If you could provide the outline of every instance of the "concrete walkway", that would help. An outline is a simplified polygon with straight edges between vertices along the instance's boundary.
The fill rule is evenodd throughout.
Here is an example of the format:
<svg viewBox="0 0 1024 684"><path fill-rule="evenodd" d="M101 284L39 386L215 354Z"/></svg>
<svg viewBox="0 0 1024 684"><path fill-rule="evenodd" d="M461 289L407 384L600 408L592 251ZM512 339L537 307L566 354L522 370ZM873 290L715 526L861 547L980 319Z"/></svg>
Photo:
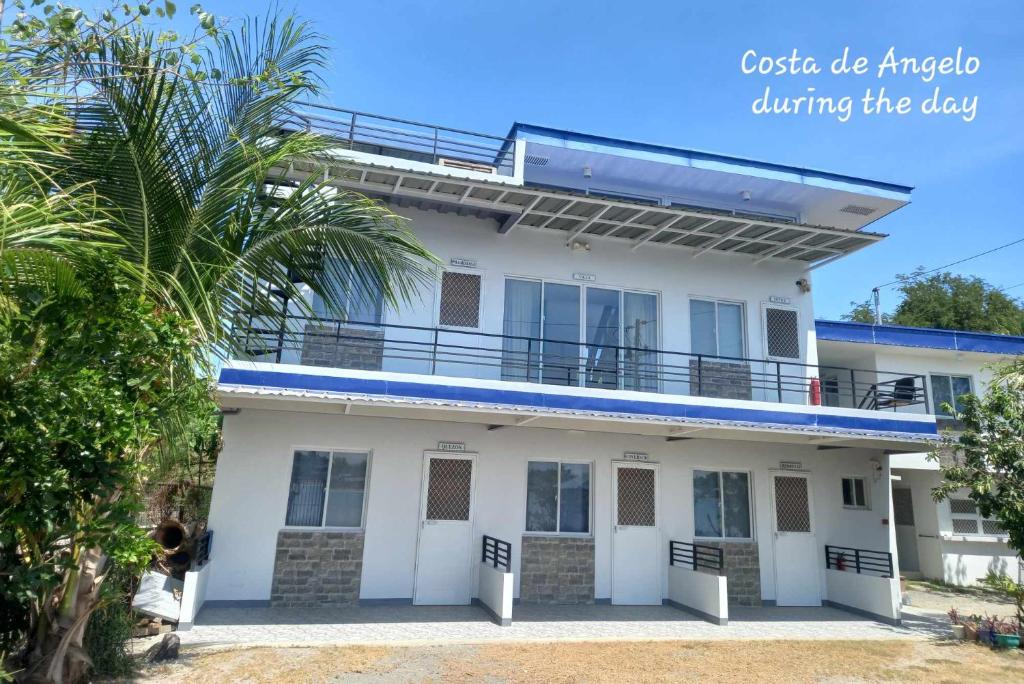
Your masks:
<svg viewBox="0 0 1024 684"><path fill-rule="evenodd" d="M470 606L438 607L389 606L373 607L330 607L307 609L223 607L205 607L192 630L179 633L183 645L207 647L236 644L268 646L485 643L500 642L620 640L827 639L918 639L949 635L948 621L942 614L923 611L906 610L903 626L894 627L831 608L731 608L729 626L714 626L671 607L590 605L586 606L515 606L512 626L502 627L493 624L481 608Z"/></svg>

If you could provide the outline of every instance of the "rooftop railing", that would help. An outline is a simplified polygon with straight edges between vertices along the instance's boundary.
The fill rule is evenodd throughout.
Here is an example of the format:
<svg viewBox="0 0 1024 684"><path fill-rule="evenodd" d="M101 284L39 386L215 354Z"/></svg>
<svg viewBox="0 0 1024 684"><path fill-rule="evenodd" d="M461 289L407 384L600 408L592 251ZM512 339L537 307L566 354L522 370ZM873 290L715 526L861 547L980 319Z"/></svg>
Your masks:
<svg viewBox="0 0 1024 684"><path fill-rule="evenodd" d="M290 113L279 125L284 129L308 130L335 139L339 147L362 152L480 172L509 176L514 175L515 159L514 139L322 105L302 103L295 106Z"/></svg>
<svg viewBox="0 0 1024 684"><path fill-rule="evenodd" d="M805 364L800 362L700 354L643 347L583 343L572 340L497 334L447 328L358 322L291 315L286 318L285 325L267 325L254 318L235 326L236 342L247 360L366 370L374 370L694 396L893 411L904 410L930 413L923 375Z"/></svg>

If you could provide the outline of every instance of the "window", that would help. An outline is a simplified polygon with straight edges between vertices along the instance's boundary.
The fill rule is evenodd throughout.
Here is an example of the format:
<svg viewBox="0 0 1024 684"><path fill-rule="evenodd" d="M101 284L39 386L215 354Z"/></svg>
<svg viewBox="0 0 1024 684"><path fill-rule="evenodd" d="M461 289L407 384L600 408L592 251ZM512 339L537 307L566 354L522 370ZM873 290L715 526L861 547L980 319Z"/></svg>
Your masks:
<svg viewBox="0 0 1024 684"><path fill-rule="evenodd" d="M353 452L297 450L294 455L285 525L289 526L332 527L344 527L363 528L364 506L369 457L367 452Z"/></svg>
<svg viewBox="0 0 1024 684"><path fill-rule="evenodd" d="M439 317L439 325L466 328L479 328L481 292L481 275L447 271L442 274Z"/></svg>
<svg viewBox="0 0 1024 684"><path fill-rule="evenodd" d="M844 477L842 480L842 494L843 506L849 508L860 508L864 509L868 508L866 483L864 478L856 477Z"/></svg>
<svg viewBox="0 0 1024 684"><path fill-rule="evenodd" d="M963 498L950 498L949 502L952 519L953 533L968 535L988 535L993 536L1006 535L1006 532L997 521L982 516L973 500Z"/></svg>
<svg viewBox="0 0 1024 684"><path fill-rule="evenodd" d="M332 259L329 266L336 274L332 287L344 308L343 320L372 325L380 325L383 317L383 296L376 284L360 282L346 265L339 266L340 261ZM312 307L315 315L320 318L327 319L333 318L336 314L329 311L322 297L314 294L312 300Z"/></svg>
<svg viewBox="0 0 1024 684"><path fill-rule="evenodd" d="M930 376L935 415L952 417L943 406L947 404L955 408L957 412L962 410L961 396L972 393L971 378L967 376L956 376L933 374Z"/></svg>
<svg viewBox="0 0 1024 684"><path fill-rule="evenodd" d="M752 535L749 474L744 472L693 470L693 492L695 536L705 538L724 538L751 539Z"/></svg>
<svg viewBox="0 0 1024 684"><path fill-rule="evenodd" d="M580 463L549 461L529 461L528 466L527 491L526 532L568 533L589 534L590 512L591 468L590 463Z"/></svg>
<svg viewBox="0 0 1024 684"><path fill-rule="evenodd" d="M744 356L745 345L743 305L738 303L722 302L699 299L690 299L691 350L693 354L713 355L738 358Z"/></svg>
<svg viewBox="0 0 1024 684"><path fill-rule="evenodd" d="M798 315L796 310L770 307L765 307L765 331L767 343L768 356L774 358L800 359L800 352Z"/></svg>

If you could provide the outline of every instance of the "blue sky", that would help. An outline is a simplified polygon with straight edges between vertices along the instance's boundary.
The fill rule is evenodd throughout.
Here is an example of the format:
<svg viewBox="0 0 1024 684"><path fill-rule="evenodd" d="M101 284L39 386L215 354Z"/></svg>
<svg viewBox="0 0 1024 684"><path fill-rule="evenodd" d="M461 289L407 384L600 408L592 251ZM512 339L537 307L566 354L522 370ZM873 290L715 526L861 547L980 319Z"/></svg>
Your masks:
<svg viewBox="0 0 1024 684"><path fill-rule="evenodd" d="M815 272L815 303L819 317L838 317L852 300L866 300L871 288L919 266L935 267L1024 236L1024 2L666 2L421 0L305 2L279 4L312 20L332 47L325 100L343 107L501 134L516 120L803 166L915 186L912 204L872 226L891 238ZM780 94L800 96L812 85L819 94L860 96L867 86L919 98L939 85L948 96L978 96L977 116L970 124L955 116L854 116L845 124L827 116L754 116L749 107L767 84ZM826 66L845 46L876 63L892 45L900 56L952 56L958 47L982 60L979 72L972 77L938 76L930 85L912 76L829 76ZM816 57L827 73L817 76L764 77L741 74L740 58L748 48L767 55L789 54L793 48ZM954 268L1005 287L1024 282L1024 243ZM208 0L203 7L219 15L238 16L266 9L262 0ZM896 292L883 291L883 309L896 304ZM1024 285L1009 294L1024 295Z"/></svg>

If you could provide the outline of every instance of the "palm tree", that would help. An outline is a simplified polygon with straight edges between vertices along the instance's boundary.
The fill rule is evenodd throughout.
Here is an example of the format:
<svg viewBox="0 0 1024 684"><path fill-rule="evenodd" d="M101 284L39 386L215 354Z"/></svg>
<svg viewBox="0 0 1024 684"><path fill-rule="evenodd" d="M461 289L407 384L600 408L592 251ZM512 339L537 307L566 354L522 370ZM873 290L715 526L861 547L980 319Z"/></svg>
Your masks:
<svg viewBox="0 0 1024 684"><path fill-rule="evenodd" d="M23 61L8 58L0 87L20 97L0 99L0 314L15 311L19 300L6 296L29 288L40 294L88 289L77 266L100 252L130 278L141 296L188 319L196 333L197 361L210 352L224 357L236 349L231 326L243 317L257 316L264 325L286 325L283 300L306 308L302 285L319 295L330 312L343 316L349 290L379 291L392 306L409 302L423 280L433 276L435 260L399 217L374 201L330 186L327 175L335 140L285 125L294 102L317 95L326 48L309 26L292 18L246 21L236 31L212 31L208 47L195 49L192 68L179 64L180 51L135 24L106 28L93 23L74 36L58 32L56 42L26 40ZM59 644L41 659L48 680L82 676L82 636L108 565L101 548L79 548L72 534L54 554L75 550L74 568L56 568L63 574L58 614L37 623L52 626ZM296 164L312 170L303 180L286 180L283 172ZM169 419L163 442L174 441L174 424Z"/></svg>
<svg viewBox="0 0 1024 684"><path fill-rule="evenodd" d="M326 48L308 24L290 18L246 21L238 30L219 33L210 46L194 53L207 79L182 69L174 51L163 49L157 36L137 30L109 37L96 49L70 59L55 51L53 69L66 89L59 100L76 133L61 139L63 158L52 179L56 187L95 195L97 222L116 237L119 258L146 293L194 321L201 341L223 356L232 350L231 326L242 316L257 316L265 324L283 324L282 300L305 307L301 284L321 297L329 311L343 316L348 289L379 291L392 306L409 302L420 282L434 274L433 258L398 216L372 200L331 187L324 174L337 141L311 132L283 127L295 102L317 94ZM287 181L283 172L299 160L315 170L302 181Z"/></svg>

